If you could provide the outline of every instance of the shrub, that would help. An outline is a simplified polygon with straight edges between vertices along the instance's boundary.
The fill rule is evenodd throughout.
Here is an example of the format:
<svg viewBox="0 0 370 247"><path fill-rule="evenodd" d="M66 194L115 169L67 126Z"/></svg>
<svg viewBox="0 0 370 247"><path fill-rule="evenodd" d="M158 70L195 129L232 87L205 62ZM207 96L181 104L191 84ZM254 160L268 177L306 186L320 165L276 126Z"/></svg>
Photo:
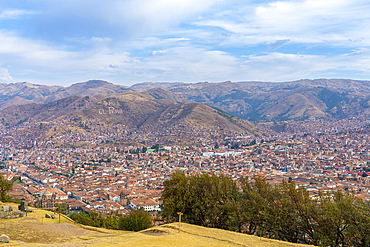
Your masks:
<svg viewBox="0 0 370 247"><path fill-rule="evenodd" d="M119 224L119 228L123 230L134 231L140 231L151 227L153 221L149 213L147 212L143 209L136 209L138 210L133 210L125 217L121 217L120 220Z"/></svg>

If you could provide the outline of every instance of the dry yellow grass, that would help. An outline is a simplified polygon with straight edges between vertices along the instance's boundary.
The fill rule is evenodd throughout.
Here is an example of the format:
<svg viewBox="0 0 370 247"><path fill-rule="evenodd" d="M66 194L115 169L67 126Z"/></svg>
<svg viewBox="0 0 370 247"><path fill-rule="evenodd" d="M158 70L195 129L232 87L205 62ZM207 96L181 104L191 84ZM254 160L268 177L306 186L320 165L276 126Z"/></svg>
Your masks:
<svg viewBox="0 0 370 247"><path fill-rule="evenodd" d="M11 242L0 246L14 246L18 245L27 246L51 245L72 246L109 246L113 245L118 246L208 246L212 247L219 246L247 246L277 247L302 246L301 244L295 244L279 241L261 238L254 236L217 229L208 228L182 223L180 234L178 231L178 223L174 223L155 227L139 232L133 232L110 230L105 229L71 224L69 220L62 218L60 225L58 218L54 220L50 219L44 219L44 224L42 224L42 218L47 211L39 209L35 209L33 213L29 213L28 216L20 219L0 220L0 234L6 234L11 238ZM16 208L17 204L9 204Z"/></svg>

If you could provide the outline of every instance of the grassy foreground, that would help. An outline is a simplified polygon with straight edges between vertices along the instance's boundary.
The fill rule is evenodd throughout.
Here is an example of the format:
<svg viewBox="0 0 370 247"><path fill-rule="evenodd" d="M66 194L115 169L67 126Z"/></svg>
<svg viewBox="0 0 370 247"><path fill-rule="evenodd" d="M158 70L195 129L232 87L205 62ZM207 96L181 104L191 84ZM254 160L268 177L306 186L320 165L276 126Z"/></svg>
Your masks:
<svg viewBox="0 0 370 247"><path fill-rule="evenodd" d="M0 244L0 246L14 246L18 245L27 246L52 245L73 246L109 246L113 245L118 246L248 246L267 246L265 247L304 246L300 244L295 244L274 240L266 239L239 233L217 229L209 228L182 223L180 234L178 230L179 223L174 223L151 228L140 232L132 232L112 230L76 225L67 219L61 217L61 224L57 216L55 220L45 218L42 224L42 218L47 211L35 208L33 213L29 213L28 216L18 219L0 220L0 234L7 234L11 239L10 243L6 244ZM16 204L6 203L14 208L18 208ZM4 204L0 203L0 207Z"/></svg>

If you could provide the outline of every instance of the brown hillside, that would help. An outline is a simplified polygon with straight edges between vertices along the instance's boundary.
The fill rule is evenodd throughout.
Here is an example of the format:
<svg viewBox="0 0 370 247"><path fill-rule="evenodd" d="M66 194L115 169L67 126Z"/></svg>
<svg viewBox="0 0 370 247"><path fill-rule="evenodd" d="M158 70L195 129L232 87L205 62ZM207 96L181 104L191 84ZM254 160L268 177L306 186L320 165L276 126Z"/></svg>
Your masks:
<svg viewBox="0 0 370 247"><path fill-rule="evenodd" d="M26 121L39 122L45 121L48 122L61 118L99 119L107 123L121 123L133 127L139 127L151 125L156 125L167 126L178 122L182 120L186 120L202 126L217 127L236 131L254 133L258 132L257 128L249 122L245 121L221 111L199 103L179 103L168 100L158 94L166 92L154 92L137 93L139 92L129 91L125 93L104 95L88 96L73 96L54 101L44 104L29 104L9 107L0 111L0 119L3 119L2 125L9 126L20 124Z"/></svg>
<svg viewBox="0 0 370 247"><path fill-rule="evenodd" d="M121 93L127 91L127 87L112 84L104 81L98 80L90 80L90 81L79 83L74 84L68 87L56 86L50 86L33 84L25 82L19 83L12 83L8 84L4 83L0 83L0 109L3 109L11 105L18 105L30 103L44 103L49 102L71 96L76 95L93 95L102 94Z"/></svg>
<svg viewBox="0 0 370 247"><path fill-rule="evenodd" d="M361 113L370 109L370 81L363 81L332 79L319 79L317 80L303 80L292 82L279 83L259 82L244 82L234 83L230 82L216 83L199 83L195 84L175 83L171 84L167 83L152 83L138 84L131 87L131 89L139 91L143 89L149 90L153 90L153 87L160 87L182 96L184 101L197 102L216 107L224 111L244 119L255 121L264 120L271 121L300 120L316 118L333 119L338 119Z"/></svg>

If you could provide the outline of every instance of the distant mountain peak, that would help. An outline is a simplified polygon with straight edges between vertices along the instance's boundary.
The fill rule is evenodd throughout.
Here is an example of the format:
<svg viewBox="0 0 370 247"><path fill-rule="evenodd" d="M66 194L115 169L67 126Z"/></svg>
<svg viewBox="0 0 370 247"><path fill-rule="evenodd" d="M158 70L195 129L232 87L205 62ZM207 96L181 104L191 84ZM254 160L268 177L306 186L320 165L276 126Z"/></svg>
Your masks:
<svg viewBox="0 0 370 247"><path fill-rule="evenodd" d="M70 86L72 87L76 87L80 86L88 88L96 88L104 86L109 84L113 84L103 80L90 80L86 82L77 83Z"/></svg>
<svg viewBox="0 0 370 247"><path fill-rule="evenodd" d="M18 105L28 103L45 103L64 98L69 96L78 95L88 95L109 94L120 93L128 91L127 87L122 86L113 84L106 81L100 80L89 80L89 81L77 83L72 85L68 87L56 86L49 86L36 84L32 84L28 82L22 82L6 84L0 84L0 110L11 105ZM11 100L16 96L20 96L15 100Z"/></svg>

